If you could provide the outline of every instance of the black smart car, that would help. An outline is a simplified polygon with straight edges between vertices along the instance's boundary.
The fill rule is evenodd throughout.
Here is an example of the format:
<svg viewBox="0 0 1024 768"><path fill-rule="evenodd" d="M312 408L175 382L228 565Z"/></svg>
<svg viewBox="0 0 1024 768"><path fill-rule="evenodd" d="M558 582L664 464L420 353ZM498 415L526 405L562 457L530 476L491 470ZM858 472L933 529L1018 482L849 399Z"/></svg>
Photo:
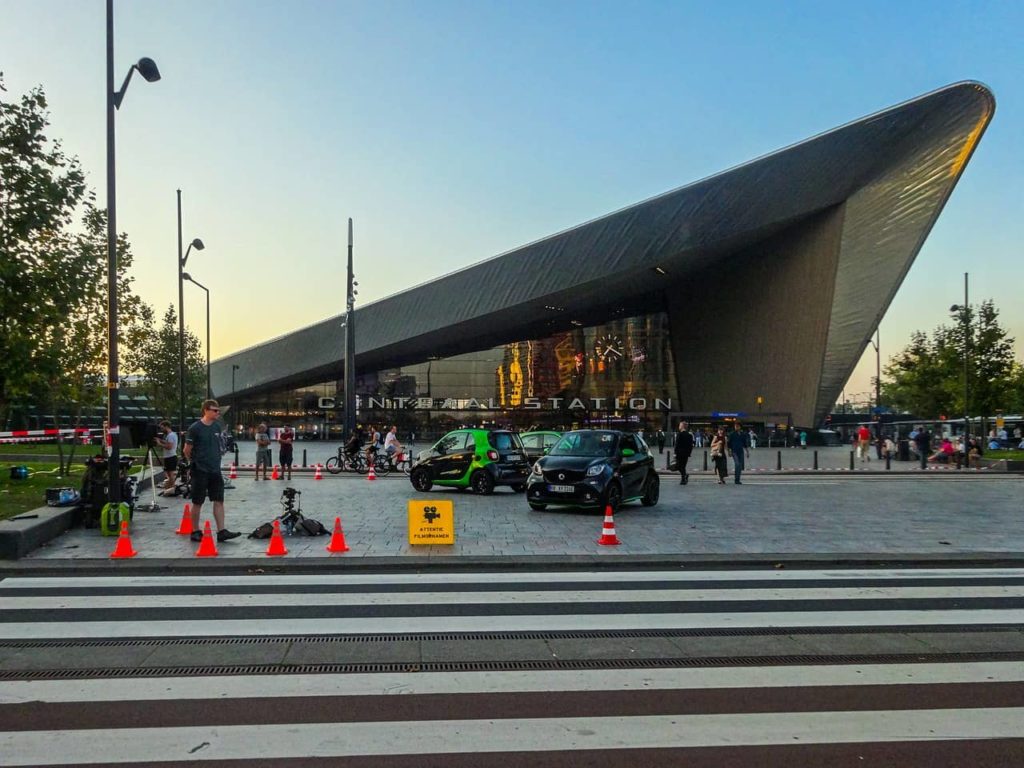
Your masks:
<svg viewBox="0 0 1024 768"><path fill-rule="evenodd" d="M527 483L527 500L532 510L543 510L549 505L560 505L617 509L622 503L638 499L646 506L653 506L659 499L659 479L654 466L654 459L642 438L635 434L612 430L579 430L566 433L548 453L534 464Z"/></svg>

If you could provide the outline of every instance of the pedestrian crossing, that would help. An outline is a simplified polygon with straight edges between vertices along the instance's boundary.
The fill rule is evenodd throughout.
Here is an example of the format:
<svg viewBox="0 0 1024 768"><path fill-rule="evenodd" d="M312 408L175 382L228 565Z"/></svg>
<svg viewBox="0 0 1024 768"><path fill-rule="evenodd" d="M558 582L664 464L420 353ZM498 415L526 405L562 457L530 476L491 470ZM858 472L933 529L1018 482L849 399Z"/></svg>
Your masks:
<svg viewBox="0 0 1024 768"><path fill-rule="evenodd" d="M212 575L197 576L11 577L0 582L0 766L59 765L461 766L1000 765L1024 765L1024 568L641 570L594 570ZM300 664L313 645L326 658L394 659L399 644L405 657L376 671L337 671L329 664ZM277 674L252 673L259 654L276 664ZM818 652L780 652L814 636ZM865 646L860 655L843 654L841 644Z"/></svg>

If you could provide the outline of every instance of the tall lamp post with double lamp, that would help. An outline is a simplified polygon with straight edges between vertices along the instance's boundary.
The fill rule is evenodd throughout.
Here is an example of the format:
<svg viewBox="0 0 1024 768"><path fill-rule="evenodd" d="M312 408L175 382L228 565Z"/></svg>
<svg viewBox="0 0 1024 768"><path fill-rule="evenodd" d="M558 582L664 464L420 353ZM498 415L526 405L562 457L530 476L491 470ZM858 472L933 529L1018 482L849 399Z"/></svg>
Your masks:
<svg viewBox="0 0 1024 768"><path fill-rule="evenodd" d="M177 193L178 276L179 300L179 431L183 436L186 428L185 421L185 369L183 299L183 275L188 256L193 248L198 251L202 251L205 247L202 241L198 238L193 239L182 256L182 224L181 201L181 189Z"/></svg>
<svg viewBox="0 0 1024 768"><path fill-rule="evenodd" d="M969 367L971 335L970 330L969 289L969 273L964 273L964 305L953 304L950 308L950 312L959 313L963 327L964 342L963 365L964 389L964 447L966 452L970 431L969 400Z"/></svg>
<svg viewBox="0 0 1024 768"><path fill-rule="evenodd" d="M236 372L241 367L237 364L232 364L231 369L231 405L232 411L235 407L235 376ZM236 425L238 424L237 420L237 416L235 416L236 422L235 420Z"/></svg>
<svg viewBox="0 0 1024 768"><path fill-rule="evenodd" d="M115 113L120 107L133 74L136 70L148 82L158 81L161 77L157 65L152 59L142 58L130 68L119 90L114 89L114 49L113 0L107 0L106 6L107 144L107 219L108 281L108 379L107 383L108 403L107 420L112 442L108 468L109 490L108 502L100 516L110 521L111 506L115 510L119 519L126 519L127 510L121 508L119 437L120 429L119 420L118 325L116 215L115 134Z"/></svg>
<svg viewBox="0 0 1024 768"><path fill-rule="evenodd" d="M208 288L191 277L189 273L183 273L183 279L192 283L204 291L206 295L206 372L207 376L206 397L212 399L212 394L210 372L210 293Z"/></svg>

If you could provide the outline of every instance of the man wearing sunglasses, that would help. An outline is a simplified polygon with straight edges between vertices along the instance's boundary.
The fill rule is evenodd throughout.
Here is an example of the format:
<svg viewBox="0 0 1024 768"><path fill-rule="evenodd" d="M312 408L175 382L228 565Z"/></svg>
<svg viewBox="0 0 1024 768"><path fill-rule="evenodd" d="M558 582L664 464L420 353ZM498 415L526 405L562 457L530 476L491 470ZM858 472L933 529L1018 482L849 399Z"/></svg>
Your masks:
<svg viewBox="0 0 1024 768"><path fill-rule="evenodd" d="M193 529L191 536L192 541L201 541L200 518L203 503L208 495L213 504L213 514L217 529L217 538L220 543L238 537L240 533L227 530L225 526L224 499L224 482L221 473L221 426L218 421L220 408L216 400L208 399L202 403L202 418L190 426L187 432L183 454L191 463L192 508L191 512Z"/></svg>

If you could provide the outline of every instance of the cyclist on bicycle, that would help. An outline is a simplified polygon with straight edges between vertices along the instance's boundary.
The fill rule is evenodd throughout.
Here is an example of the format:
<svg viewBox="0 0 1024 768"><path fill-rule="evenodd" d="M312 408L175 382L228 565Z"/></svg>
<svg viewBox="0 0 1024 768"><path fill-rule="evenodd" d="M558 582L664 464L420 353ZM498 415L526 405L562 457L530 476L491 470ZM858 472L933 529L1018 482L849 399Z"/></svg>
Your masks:
<svg viewBox="0 0 1024 768"><path fill-rule="evenodd" d="M385 437L384 444L384 449L389 461L393 464L404 450L397 437L397 426L392 426Z"/></svg>
<svg viewBox="0 0 1024 768"><path fill-rule="evenodd" d="M367 464L372 466L376 455L380 447L381 437L379 432L371 425L368 429L368 440L366 446L366 454Z"/></svg>
<svg viewBox="0 0 1024 768"><path fill-rule="evenodd" d="M345 444L344 449L345 456L350 459L354 459L362 447L362 431L357 427L353 432Z"/></svg>

